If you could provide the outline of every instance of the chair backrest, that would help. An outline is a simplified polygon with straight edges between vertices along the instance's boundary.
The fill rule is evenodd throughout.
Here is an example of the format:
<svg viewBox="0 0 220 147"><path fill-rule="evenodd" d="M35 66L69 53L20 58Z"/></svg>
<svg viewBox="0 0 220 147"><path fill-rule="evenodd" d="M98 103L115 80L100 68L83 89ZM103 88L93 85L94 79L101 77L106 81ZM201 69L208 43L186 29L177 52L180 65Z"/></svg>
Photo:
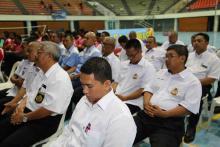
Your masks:
<svg viewBox="0 0 220 147"><path fill-rule="evenodd" d="M17 61L17 62L13 64L15 65L13 65L10 73L8 78L8 82L9 82L11 77L14 75L15 71L18 66L20 62L21 61Z"/></svg>
<svg viewBox="0 0 220 147"><path fill-rule="evenodd" d="M12 88L14 84L10 81L10 79L13 75L16 69L19 64L19 61L15 63L12 68L9 76L7 82L1 83L0 84L0 90Z"/></svg>

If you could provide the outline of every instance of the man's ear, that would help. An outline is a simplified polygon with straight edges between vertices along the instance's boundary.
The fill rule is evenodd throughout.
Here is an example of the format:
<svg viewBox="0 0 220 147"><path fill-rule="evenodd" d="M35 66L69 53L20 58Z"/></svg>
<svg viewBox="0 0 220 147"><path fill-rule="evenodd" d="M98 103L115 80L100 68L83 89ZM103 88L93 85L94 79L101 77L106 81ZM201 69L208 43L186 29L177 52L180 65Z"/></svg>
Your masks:
<svg viewBox="0 0 220 147"><path fill-rule="evenodd" d="M180 56L181 59L184 64L186 60L186 56Z"/></svg>
<svg viewBox="0 0 220 147"><path fill-rule="evenodd" d="M106 80L104 83L105 88L106 88L108 91L109 87L111 87L112 82L110 80Z"/></svg>

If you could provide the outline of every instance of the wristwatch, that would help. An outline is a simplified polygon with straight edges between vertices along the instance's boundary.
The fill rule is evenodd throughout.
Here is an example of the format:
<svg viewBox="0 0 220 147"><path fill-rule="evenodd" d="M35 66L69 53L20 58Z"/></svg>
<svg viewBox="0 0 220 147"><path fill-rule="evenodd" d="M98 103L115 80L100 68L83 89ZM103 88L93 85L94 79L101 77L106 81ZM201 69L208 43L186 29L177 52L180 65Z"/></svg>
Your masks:
<svg viewBox="0 0 220 147"><path fill-rule="evenodd" d="M23 117L22 123L23 121L24 123L28 121L28 116L27 118L26 114L24 114Z"/></svg>

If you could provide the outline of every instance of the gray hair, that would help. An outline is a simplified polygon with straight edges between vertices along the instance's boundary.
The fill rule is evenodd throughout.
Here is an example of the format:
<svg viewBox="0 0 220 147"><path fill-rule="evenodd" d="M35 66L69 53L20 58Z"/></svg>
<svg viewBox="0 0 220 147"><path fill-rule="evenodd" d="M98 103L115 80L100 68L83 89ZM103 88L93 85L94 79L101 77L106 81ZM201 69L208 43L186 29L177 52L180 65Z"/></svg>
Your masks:
<svg viewBox="0 0 220 147"><path fill-rule="evenodd" d="M44 51L52 55L52 57L54 60L55 61L59 61L60 56L61 54L59 46L55 43L50 41L45 41L41 42L42 44L42 49L44 49Z"/></svg>

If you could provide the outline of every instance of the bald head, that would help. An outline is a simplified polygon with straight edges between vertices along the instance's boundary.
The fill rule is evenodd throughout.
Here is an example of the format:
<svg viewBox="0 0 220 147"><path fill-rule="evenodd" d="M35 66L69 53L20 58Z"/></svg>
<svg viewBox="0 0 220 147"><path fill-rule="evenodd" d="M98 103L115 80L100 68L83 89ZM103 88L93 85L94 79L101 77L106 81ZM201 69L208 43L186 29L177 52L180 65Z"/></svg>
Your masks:
<svg viewBox="0 0 220 147"><path fill-rule="evenodd" d="M171 31L169 34L169 40L170 44L175 44L178 39L178 33L175 31Z"/></svg>

